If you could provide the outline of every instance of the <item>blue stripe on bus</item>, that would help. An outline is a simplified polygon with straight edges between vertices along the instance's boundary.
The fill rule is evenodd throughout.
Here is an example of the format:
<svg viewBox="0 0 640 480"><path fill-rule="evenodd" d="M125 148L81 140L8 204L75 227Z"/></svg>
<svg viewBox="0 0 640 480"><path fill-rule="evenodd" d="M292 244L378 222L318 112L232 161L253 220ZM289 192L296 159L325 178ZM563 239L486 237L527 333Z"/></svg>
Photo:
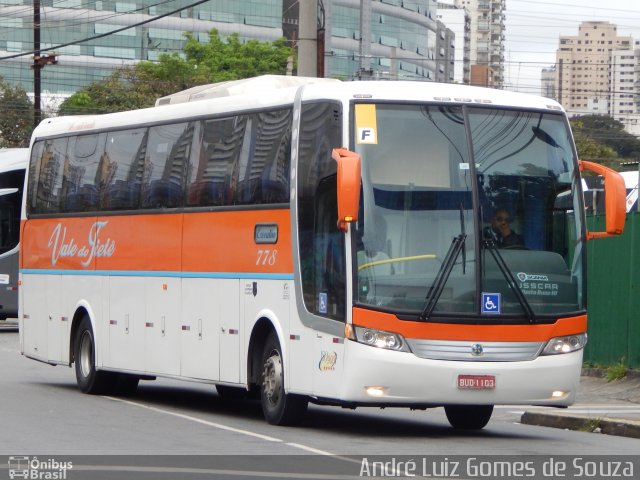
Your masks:
<svg viewBox="0 0 640 480"><path fill-rule="evenodd" d="M43 269L22 269L19 273L30 275L40 274L41 275L74 275L97 276L116 276L139 277L163 277L186 278L202 278L225 279L256 279L279 280L293 280L293 274L276 274L254 273L226 272L187 272L165 271L129 271L95 270L65 270Z"/></svg>

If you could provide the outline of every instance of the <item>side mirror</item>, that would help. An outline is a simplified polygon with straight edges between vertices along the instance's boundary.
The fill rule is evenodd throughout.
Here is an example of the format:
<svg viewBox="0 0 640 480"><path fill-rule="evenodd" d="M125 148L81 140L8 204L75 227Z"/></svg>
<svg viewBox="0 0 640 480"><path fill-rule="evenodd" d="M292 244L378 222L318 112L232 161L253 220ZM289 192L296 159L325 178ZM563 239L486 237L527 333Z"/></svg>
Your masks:
<svg viewBox="0 0 640 480"><path fill-rule="evenodd" d="M605 232L587 232L587 240L612 236L622 234L624 227L626 216L626 189L623 177L613 170L597 163L579 160L578 162L580 171L586 170L601 175L604 179L605 203Z"/></svg>
<svg viewBox="0 0 640 480"><path fill-rule="evenodd" d="M341 231L346 232L348 228L348 223L357 221L360 196L360 186L361 166L360 155L343 148L337 148L332 150L332 157L337 163L337 183L338 227Z"/></svg>

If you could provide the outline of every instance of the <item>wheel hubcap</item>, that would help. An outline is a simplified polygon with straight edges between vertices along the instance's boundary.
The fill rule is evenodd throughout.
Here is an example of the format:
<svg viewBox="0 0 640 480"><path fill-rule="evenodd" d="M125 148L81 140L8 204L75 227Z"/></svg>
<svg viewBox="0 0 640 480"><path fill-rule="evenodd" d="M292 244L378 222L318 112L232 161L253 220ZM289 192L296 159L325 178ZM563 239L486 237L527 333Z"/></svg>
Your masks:
<svg viewBox="0 0 640 480"><path fill-rule="evenodd" d="M278 404L282 390L282 365L280 356L278 352L274 350L265 363L263 373L263 389L266 397L272 405Z"/></svg>
<svg viewBox="0 0 640 480"><path fill-rule="evenodd" d="M83 377L87 377L90 375L92 366L92 341L90 333L88 331L84 331L81 338L79 353L80 357L79 359L81 371Z"/></svg>

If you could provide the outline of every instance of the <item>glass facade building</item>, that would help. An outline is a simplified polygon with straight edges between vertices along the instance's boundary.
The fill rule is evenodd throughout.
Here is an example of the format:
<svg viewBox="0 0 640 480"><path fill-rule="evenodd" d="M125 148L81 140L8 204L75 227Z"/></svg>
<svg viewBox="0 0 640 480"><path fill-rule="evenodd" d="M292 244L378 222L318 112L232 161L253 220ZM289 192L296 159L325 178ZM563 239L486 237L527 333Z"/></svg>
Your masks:
<svg viewBox="0 0 640 480"><path fill-rule="evenodd" d="M188 0L41 0L40 41L42 53L55 53L58 63L42 69L42 93L69 95L92 82L104 78L115 67L132 64L141 60L157 60L161 53L181 52L185 41L184 32L190 32L203 42L208 41L208 32L215 27L222 36L236 33L243 39L273 40L286 36L295 46L298 35L297 31L299 2L290 0L211 0L201 3ZM432 0L318 0L318 19L325 32L324 54L325 76L349 79L369 75L381 78L400 78L422 80L436 80L436 2ZM33 89L34 16L32 0L0 0L0 75L11 83L20 85L30 93ZM368 20L364 29L370 41L361 46L361 11Z"/></svg>
<svg viewBox="0 0 640 480"><path fill-rule="evenodd" d="M325 69L331 76L350 78L372 75L376 78L427 80L435 81L436 63L436 2L429 0L417 0L410 2L399 0L369 1L351 0L324 0L324 6L326 13L326 30L332 33L327 39ZM369 44L365 49L360 49L360 13L370 20L368 32Z"/></svg>

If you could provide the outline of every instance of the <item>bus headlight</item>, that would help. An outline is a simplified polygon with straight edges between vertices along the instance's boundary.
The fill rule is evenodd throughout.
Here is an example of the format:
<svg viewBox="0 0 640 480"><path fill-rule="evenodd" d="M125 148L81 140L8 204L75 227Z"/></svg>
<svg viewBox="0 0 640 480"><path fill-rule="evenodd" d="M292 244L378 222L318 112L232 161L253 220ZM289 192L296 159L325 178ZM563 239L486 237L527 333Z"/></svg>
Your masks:
<svg viewBox="0 0 640 480"><path fill-rule="evenodd" d="M584 348L587 342L587 333L579 334L559 337L551 338L543 350L541 355L552 355L570 353Z"/></svg>
<svg viewBox="0 0 640 480"><path fill-rule="evenodd" d="M411 352L407 344L401 335L394 333L368 328L354 326L348 330L350 330L348 337L349 338L363 344L380 348L406 352Z"/></svg>

